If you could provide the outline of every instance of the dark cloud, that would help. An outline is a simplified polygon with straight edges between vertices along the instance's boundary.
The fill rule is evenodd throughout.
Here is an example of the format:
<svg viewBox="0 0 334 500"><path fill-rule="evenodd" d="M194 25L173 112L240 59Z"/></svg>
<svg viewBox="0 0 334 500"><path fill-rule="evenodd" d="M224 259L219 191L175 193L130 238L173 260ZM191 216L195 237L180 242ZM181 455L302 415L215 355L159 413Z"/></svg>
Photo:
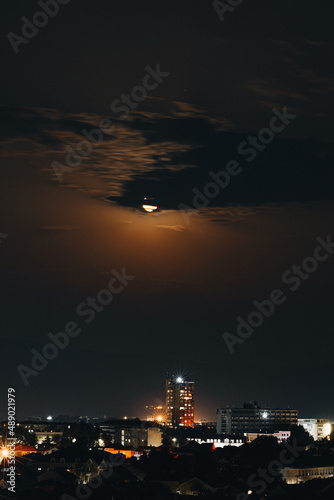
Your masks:
<svg viewBox="0 0 334 500"><path fill-rule="evenodd" d="M145 197L152 197L160 209L177 209L181 203L193 207L194 188L203 193L207 183L212 182L210 172L220 173L231 159L239 162L242 172L231 178L228 187L218 189L217 195L209 199L209 207L217 208L235 204L246 206L254 206L271 203L306 202L314 200L333 200L334 171L332 167L334 158L332 143L315 139L274 137L272 142L256 153L255 159L249 162L250 155L238 153L239 144L248 142L250 134L222 130L218 117L215 122L203 115L203 111L198 111L199 116L165 116L162 112L153 117L143 112L128 120L115 122L112 142L109 134L105 134L102 143L92 149L92 153L76 168L76 183L69 173L64 187L82 190L126 207L140 207ZM77 115L60 113L55 110L2 109L1 120L3 127L3 142L11 144L11 155L25 155L32 143L25 142L30 137L39 149L39 155L53 153L53 159L65 163L67 145L75 149L78 142L86 139L81 133L83 128L90 130L97 126L102 117L97 115ZM84 177L92 175L104 181L106 191L85 186ZM44 168L50 172L50 181L54 174L50 164ZM15 146L15 141L19 141L19 152ZM203 199L198 202L205 208Z"/></svg>
<svg viewBox="0 0 334 500"><path fill-rule="evenodd" d="M193 207L194 187L203 193L207 183L212 182L209 173L224 170L229 160L238 160L243 171L236 177L232 177L228 186L220 189L218 195L210 200L210 206L221 207L229 204L254 205L269 203L320 200L333 199L333 190L334 173L331 166L334 158L332 145L317 140L286 140L277 138L262 151L257 153L256 159L249 163L238 152L238 146L247 139L247 135L228 133L217 134L213 131L209 138L203 134L203 144L183 152L178 152L171 158L170 163L178 163L188 166L182 170L172 171L168 168L168 162L156 161L157 168L152 171L136 175L124 184L123 196L112 199L123 205L133 206L133 199L139 203L144 196L154 196L157 204L163 208L175 209L182 203Z"/></svg>
<svg viewBox="0 0 334 500"><path fill-rule="evenodd" d="M37 144L58 148L62 145L62 138L67 132L71 132L75 134L80 138L84 129L89 132L94 128L90 122L82 120L87 116L88 120L93 119L86 115L77 115L77 119L71 118L71 115L65 118L63 114L55 110L47 109L19 108L1 107L0 112L0 141L5 141L10 138L15 139L21 138L34 140ZM61 131L61 136L58 135Z"/></svg>

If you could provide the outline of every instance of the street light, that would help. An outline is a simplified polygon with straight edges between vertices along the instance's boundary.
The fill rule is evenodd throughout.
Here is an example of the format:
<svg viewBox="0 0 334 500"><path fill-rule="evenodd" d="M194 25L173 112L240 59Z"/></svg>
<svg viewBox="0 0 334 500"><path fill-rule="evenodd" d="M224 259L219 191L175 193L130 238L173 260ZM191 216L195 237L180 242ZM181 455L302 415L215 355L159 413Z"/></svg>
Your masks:
<svg viewBox="0 0 334 500"><path fill-rule="evenodd" d="M0 454L2 458L7 458L9 456L9 452L8 448L5 447L1 449Z"/></svg>

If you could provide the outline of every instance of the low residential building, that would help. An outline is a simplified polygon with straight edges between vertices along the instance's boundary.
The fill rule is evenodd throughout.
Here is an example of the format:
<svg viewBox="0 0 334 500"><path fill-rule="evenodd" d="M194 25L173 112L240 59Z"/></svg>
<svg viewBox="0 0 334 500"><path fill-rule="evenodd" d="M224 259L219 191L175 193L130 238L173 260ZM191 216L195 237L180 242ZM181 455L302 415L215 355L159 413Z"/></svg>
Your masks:
<svg viewBox="0 0 334 500"><path fill-rule="evenodd" d="M107 469L109 461L107 453L101 450L96 450L80 449L73 446L55 451L51 454L46 453L37 455L37 459L33 458L27 460L26 465L28 468L38 474L44 473L47 469L53 471L57 472L62 470L66 470L71 472L83 482L89 477L91 478L94 474L97 475L102 471Z"/></svg>
<svg viewBox="0 0 334 500"><path fill-rule="evenodd" d="M195 441L200 444L213 444L215 449L218 448L223 448L227 446L233 446L237 447L242 446L245 442L241 439L226 438L228 437L224 438L187 438L187 441Z"/></svg>
<svg viewBox="0 0 334 500"><path fill-rule="evenodd" d="M315 441L321 440L327 437L331 434L333 427L332 423L326 419L298 419L298 425L300 425L312 436Z"/></svg>
<svg viewBox="0 0 334 500"><path fill-rule="evenodd" d="M127 428L117 429L115 435L115 444L134 449L137 449L143 447L159 447L162 443L162 432L160 428L154 427L149 428Z"/></svg>
<svg viewBox="0 0 334 500"><path fill-rule="evenodd" d="M211 494L216 490L212 486L201 480L197 478L193 478L181 484L180 484L175 493L185 496L202 496Z"/></svg>
<svg viewBox="0 0 334 500"><path fill-rule="evenodd" d="M43 431L41 432L35 432L36 437L37 439L37 443L38 445L45 444L48 440L52 443L55 440L59 440L63 437L63 432L59 432L55 431L56 432L50 431Z"/></svg>
<svg viewBox="0 0 334 500"><path fill-rule="evenodd" d="M61 469L56 471L52 470L48 470L44 472L37 477L37 484L38 482L40 487L42 483L46 486L54 486L58 484L75 484L76 480L76 477L66 469ZM47 488L48 491L53 488Z"/></svg>
<svg viewBox="0 0 334 500"><path fill-rule="evenodd" d="M142 421L137 418L133 419L111 419L103 423L99 428L108 435L112 444L117 447L118 446L134 449L142 447L160 446L162 443L162 432L159 426L155 423L146 421Z"/></svg>
<svg viewBox="0 0 334 500"><path fill-rule="evenodd" d="M270 434L260 433L245 433L246 439L247 437L247 442L249 443L258 438L262 436L271 436L276 438L279 444L286 441L290 438L291 434L291 431L278 431Z"/></svg>
<svg viewBox="0 0 334 500"><path fill-rule="evenodd" d="M306 482L306 481L318 478L324 479L334 477L334 459L332 465L312 467L285 467L281 469L282 479L288 484L297 484Z"/></svg>

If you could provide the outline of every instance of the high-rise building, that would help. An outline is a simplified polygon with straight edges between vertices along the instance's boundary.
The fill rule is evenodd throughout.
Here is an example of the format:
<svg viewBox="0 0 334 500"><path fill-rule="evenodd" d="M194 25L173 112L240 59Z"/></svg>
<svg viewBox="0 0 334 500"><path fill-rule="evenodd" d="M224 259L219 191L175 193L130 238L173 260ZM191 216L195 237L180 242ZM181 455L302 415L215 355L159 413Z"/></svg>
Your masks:
<svg viewBox="0 0 334 500"><path fill-rule="evenodd" d="M271 433L278 430L282 430L286 427L298 424L298 411L290 409L275 409L263 408L256 402L244 403L243 408L219 408L217 411L217 434L226 434L255 433Z"/></svg>
<svg viewBox="0 0 334 500"><path fill-rule="evenodd" d="M190 427L194 427L194 382L186 381L180 376L171 375L167 374L166 383L166 422L168 426L175 427L179 426Z"/></svg>

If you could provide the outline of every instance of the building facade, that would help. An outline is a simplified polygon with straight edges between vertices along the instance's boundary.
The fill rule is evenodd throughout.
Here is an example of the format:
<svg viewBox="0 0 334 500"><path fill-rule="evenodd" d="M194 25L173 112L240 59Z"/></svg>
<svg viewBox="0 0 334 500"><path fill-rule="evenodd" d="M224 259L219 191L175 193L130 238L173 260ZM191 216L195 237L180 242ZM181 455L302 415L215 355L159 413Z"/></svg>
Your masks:
<svg viewBox="0 0 334 500"><path fill-rule="evenodd" d="M217 434L225 434L229 435L233 434L256 433L272 433L287 426L298 425L298 411L289 409L275 409L263 408L256 402L252 403L244 403L243 408L220 408L216 410L217 418Z"/></svg>
<svg viewBox="0 0 334 500"><path fill-rule="evenodd" d="M277 431L277 432L266 434L268 433L245 433L246 439L247 439L247 443L249 443L262 436L271 436L276 438L279 444L285 442L289 439L291 435L291 431Z"/></svg>
<svg viewBox="0 0 334 500"><path fill-rule="evenodd" d="M334 477L334 465L333 463L330 465L319 467L299 467L294 468L286 467L282 468L280 471L282 475L282 479L288 484L298 484L306 482L306 481L318 478L324 479Z"/></svg>
<svg viewBox="0 0 334 500"><path fill-rule="evenodd" d="M100 425L101 430L108 435L110 442L115 446L121 446L127 448L136 449L143 447L160 446L162 443L162 432L159 426L147 421L141 421L138 419L112 419Z"/></svg>
<svg viewBox="0 0 334 500"><path fill-rule="evenodd" d="M223 448L227 446L231 446L238 447L242 446L244 443L243 439L221 438L186 438L188 442L189 441L195 441L199 444L213 444L215 449L219 448Z"/></svg>
<svg viewBox="0 0 334 500"><path fill-rule="evenodd" d="M312 436L315 441L321 440L328 437L331 433L333 428L331 422L325 419L298 419L298 425L300 425Z"/></svg>
<svg viewBox="0 0 334 500"><path fill-rule="evenodd" d="M129 428L117 429L115 439L116 444L120 444L121 446L136 449L143 447L161 446L162 442L162 432L160 428L155 427L147 428Z"/></svg>
<svg viewBox="0 0 334 500"><path fill-rule="evenodd" d="M186 427L194 427L194 382L186 381L181 377L177 377L173 375L167 375L166 382L166 425L173 427L183 426Z"/></svg>

